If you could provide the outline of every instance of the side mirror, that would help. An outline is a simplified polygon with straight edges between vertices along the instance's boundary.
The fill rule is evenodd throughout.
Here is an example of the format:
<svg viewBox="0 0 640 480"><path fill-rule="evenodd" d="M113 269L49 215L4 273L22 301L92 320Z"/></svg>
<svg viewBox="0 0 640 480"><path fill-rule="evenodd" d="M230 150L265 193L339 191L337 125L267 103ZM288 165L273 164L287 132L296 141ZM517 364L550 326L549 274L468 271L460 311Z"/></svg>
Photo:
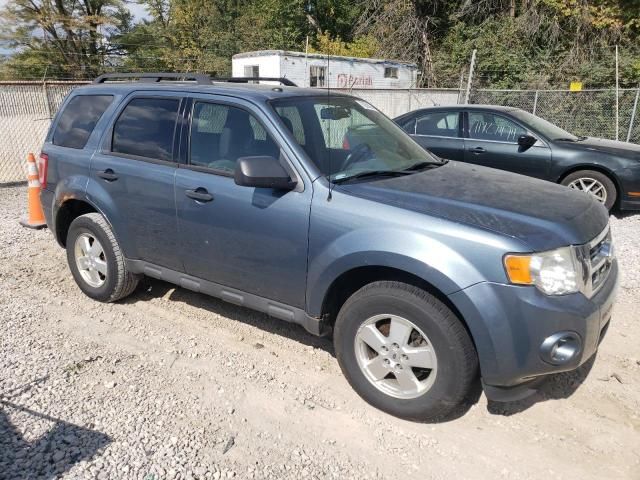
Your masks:
<svg viewBox="0 0 640 480"><path fill-rule="evenodd" d="M238 158L234 173L234 180L237 185L241 186L261 188L269 188L281 190L291 190L295 188L297 182L291 179L289 174L280 163L278 159L270 156L250 156Z"/></svg>
<svg viewBox="0 0 640 480"><path fill-rule="evenodd" d="M533 146L537 141L535 137L531 135L526 134L518 137L518 145L524 150L525 150Z"/></svg>

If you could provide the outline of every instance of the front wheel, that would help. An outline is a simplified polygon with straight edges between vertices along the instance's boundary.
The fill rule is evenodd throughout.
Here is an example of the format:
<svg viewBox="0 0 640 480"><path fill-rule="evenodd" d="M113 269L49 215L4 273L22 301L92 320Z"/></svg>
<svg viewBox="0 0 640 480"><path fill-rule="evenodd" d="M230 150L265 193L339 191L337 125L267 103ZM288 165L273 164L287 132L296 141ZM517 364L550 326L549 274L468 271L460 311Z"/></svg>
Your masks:
<svg viewBox="0 0 640 480"><path fill-rule="evenodd" d="M462 403L469 394L477 375L478 365L477 354L467 331L453 312L434 296L417 287L397 282L382 281L370 284L357 291L347 300L339 312L334 331L334 344L338 361L351 386L370 404L397 417L422 421L437 421L447 416Z"/></svg>
<svg viewBox="0 0 640 480"><path fill-rule="evenodd" d="M613 181L606 175L600 172L591 170L580 170L567 175L561 182L561 184L577 190L583 191L590 194L603 204L609 211L613 207L617 199L617 190Z"/></svg>

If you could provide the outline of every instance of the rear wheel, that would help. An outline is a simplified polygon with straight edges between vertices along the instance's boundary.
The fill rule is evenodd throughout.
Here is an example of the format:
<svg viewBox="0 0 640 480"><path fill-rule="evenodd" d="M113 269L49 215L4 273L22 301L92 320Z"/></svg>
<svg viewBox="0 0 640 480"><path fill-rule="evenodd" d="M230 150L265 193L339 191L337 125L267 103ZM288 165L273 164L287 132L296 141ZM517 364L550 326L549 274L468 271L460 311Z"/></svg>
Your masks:
<svg viewBox="0 0 640 480"><path fill-rule="evenodd" d="M614 206L617 198L617 190L613 181L606 175L600 172L591 170L579 170L568 175L561 181L562 185L591 194L609 210Z"/></svg>
<svg viewBox="0 0 640 480"><path fill-rule="evenodd" d="M66 242L67 258L70 269L77 284L84 293L93 299L104 302L112 302L128 296L135 290L140 277L128 271L123 254L108 223L99 213L89 213L78 217L72 222L69 228Z"/></svg>
<svg viewBox="0 0 640 480"><path fill-rule="evenodd" d="M442 419L458 407L469 393L477 374L478 363L475 349L464 326L451 310L436 298L423 290L403 283L382 281L369 284L352 295L340 310L334 330L334 344L338 361L351 386L370 404L390 414L407 419L430 421Z"/></svg>

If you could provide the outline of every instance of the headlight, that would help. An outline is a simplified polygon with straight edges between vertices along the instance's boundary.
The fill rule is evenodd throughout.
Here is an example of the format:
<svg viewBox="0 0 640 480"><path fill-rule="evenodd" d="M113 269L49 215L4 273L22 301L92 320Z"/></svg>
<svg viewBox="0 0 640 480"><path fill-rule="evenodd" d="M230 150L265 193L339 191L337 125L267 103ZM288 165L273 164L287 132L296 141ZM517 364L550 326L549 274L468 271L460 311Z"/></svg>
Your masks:
<svg viewBox="0 0 640 480"><path fill-rule="evenodd" d="M534 285L546 295L561 295L583 291L584 285L582 267L577 257L575 249L571 247L564 247L552 251L530 254L509 254L504 257L505 270L511 283L523 285Z"/></svg>

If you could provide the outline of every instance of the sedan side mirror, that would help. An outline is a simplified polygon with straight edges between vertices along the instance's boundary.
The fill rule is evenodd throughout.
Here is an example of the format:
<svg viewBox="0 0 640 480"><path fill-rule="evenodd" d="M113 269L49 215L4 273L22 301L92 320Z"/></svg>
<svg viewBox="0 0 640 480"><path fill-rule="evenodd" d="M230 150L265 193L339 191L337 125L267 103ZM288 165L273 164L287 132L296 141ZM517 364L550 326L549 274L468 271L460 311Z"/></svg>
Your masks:
<svg viewBox="0 0 640 480"><path fill-rule="evenodd" d="M531 147L537 142L537 138L531 135L525 134L518 137L518 145L524 150L525 150Z"/></svg>
<svg viewBox="0 0 640 480"><path fill-rule="evenodd" d="M237 185L242 186L261 188L270 188L280 190L291 190L295 188L297 181L291 179L289 174L280 163L278 159L270 156L250 156L238 158L234 173L234 180Z"/></svg>

